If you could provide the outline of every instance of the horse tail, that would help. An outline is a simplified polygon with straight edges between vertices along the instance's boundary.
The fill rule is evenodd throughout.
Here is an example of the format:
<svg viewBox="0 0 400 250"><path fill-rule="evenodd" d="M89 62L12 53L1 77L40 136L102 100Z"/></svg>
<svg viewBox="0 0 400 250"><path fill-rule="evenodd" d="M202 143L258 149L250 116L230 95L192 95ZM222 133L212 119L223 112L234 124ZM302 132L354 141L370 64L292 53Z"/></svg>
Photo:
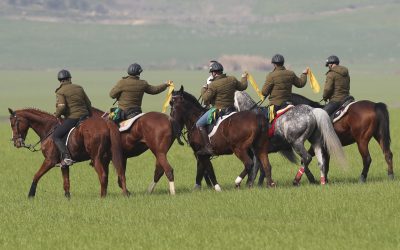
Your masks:
<svg viewBox="0 0 400 250"><path fill-rule="evenodd" d="M346 158L343 150L342 145L334 129L333 125L329 116L324 110L319 108L312 109L312 111L316 119L317 125L321 135L324 143L330 155L334 156L338 161L341 166L347 166Z"/></svg>
<svg viewBox="0 0 400 250"><path fill-rule="evenodd" d="M123 165L123 154L122 143L119 131L117 125L112 121L106 121L110 133L111 147L112 162L118 174L123 173L126 166Z"/></svg>
<svg viewBox="0 0 400 250"><path fill-rule="evenodd" d="M380 137L379 138L380 143L382 143L383 149L384 152L388 151L390 147L391 141L389 125L389 115L386 104L380 102L375 104L375 111L377 116L378 126L378 133L376 136Z"/></svg>

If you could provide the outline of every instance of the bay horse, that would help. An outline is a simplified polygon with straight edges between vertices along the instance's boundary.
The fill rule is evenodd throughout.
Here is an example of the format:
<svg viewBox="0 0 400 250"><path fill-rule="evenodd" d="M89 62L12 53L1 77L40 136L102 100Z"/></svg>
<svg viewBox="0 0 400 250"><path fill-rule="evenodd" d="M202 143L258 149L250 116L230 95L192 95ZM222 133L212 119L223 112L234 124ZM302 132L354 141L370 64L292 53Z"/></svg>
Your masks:
<svg viewBox="0 0 400 250"><path fill-rule="evenodd" d="M372 137L377 141L384 155L387 166L388 179L394 179L393 164L393 154L390 148L391 141L389 123L389 113L386 104L380 102L376 103L368 100L361 100L354 103L348 108L347 112L343 117L333 124L335 131L344 147L351 144L356 143L363 162L363 168L359 180L362 183L366 182L369 169L372 161L368 146ZM293 104L306 104L318 108L324 107L319 103L311 100L303 96L296 94L292 94L292 100ZM326 171L329 172L329 162Z"/></svg>
<svg viewBox="0 0 400 250"><path fill-rule="evenodd" d="M315 183L315 179L308 167L312 158L311 154L307 151L304 144L307 139L310 143L318 160L318 165L320 169L320 184L326 184L326 170L329 159L327 156L331 154L337 158L340 164L345 165L345 158L343 150L338 137L335 132L329 116L325 111L319 108L313 108L307 105L297 105L287 111L275 119L274 124L275 129L270 140L269 152L274 152L281 151L284 155L290 152L291 148L301 157L301 167L299 171L296 175L293 181L293 185L298 185L303 173L306 173L311 183ZM251 110L258 113L257 105L245 91L235 91L235 105L238 110ZM246 173L243 171L239 176L235 184L239 186ZM290 160L294 158L289 155L288 159Z"/></svg>
<svg viewBox="0 0 400 250"><path fill-rule="evenodd" d="M246 170L250 171L253 162L248 153L250 149L254 150L255 154L261 162L266 174L267 182L267 187L271 187L276 186L271 175L271 169L268 157L268 138L266 134L267 124L263 116L248 111L233 114L220 123L219 127L215 134L211 137L211 142L214 155L224 155L235 154L243 163ZM196 186L200 186L205 170L212 171L210 177L216 191L221 191L220 187L216 179L209 156L196 154L202 147L202 141L200 133L195 124L198 119L206 110L198 101L194 96L184 91L183 85L179 91L173 91L170 103L171 109L170 115L181 127L185 126L187 130L187 135L188 141L198 161L197 167Z"/></svg>
<svg viewBox="0 0 400 250"><path fill-rule="evenodd" d="M151 193L154 191L156 185L164 173L169 181L169 191L171 195L175 195L175 189L173 169L170 164L167 158L167 154L175 139L181 130L176 122L172 121L168 115L158 112L148 112L139 117L128 130L120 133L123 158L124 171L126 167L127 158L138 156L150 149L156 159L153 182L148 186L148 192ZM108 117L107 113L92 107L92 115L98 117ZM183 143L178 140L179 143Z"/></svg>
<svg viewBox="0 0 400 250"><path fill-rule="evenodd" d="M93 166L98 175L101 187L100 196L105 197L107 193L109 164L111 159L115 168L121 183L123 194L128 196L129 192L126 187L125 173L123 167L123 158L121 152L121 145L117 127L111 123L95 117L90 117L82 122L69 136L68 143L68 148L74 161L78 162L85 161L90 159ZM12 141L16 148L30 147L24 143L30 127L39 137L40 139L42 153L45 158L40 168L34 176L29 192L28 197L32 198L35 196L37 185L41 177L57 164L61 161L59 151L54 143L51 135L55 127L59 123L56 117L46 112L32 108L23 109L14 111L9 108L11 129L13 133ZM70 198L69 166L61 169L63 174L65 197Z"/></svg>

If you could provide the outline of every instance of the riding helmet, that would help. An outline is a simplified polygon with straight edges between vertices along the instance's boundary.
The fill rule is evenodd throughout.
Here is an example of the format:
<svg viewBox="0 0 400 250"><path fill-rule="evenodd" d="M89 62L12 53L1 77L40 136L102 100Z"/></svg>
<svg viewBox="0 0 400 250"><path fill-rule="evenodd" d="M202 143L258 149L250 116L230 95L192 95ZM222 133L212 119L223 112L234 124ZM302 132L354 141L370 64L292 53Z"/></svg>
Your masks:
<svg viewBox="0 0 400 250"><path fill-rule="evenodd" d="M334 64L339 65L340 62L338 57L336 55L332 55L327 58L325 66L328 67L329 64Z"/></svg>
<svg viewBox="0 0 400 250"><path fill-rule="evenodd" d="M143 71L141 66L139 64L135 63L129 66L127 71L128 75L134 76L141 75L139 74Z"/></svg>
<svg viewBox="0 0 400 250"><path fill-rule="evenodd" d="M215 61L210 65L209 70L210 74L212 72L223 72L224 68L223 68L222 64L218 63L220 62Z"/></svg>
<svg viewBox="0 0 400 250"><path fill-rule="evenodd" d="M282 66L284 63L284 57L280 54L275 54L272 58L271 62L272 64L276 64Z"/></svg>
<svg viewBox="0 0 400 250"><path fill-rule="evenodd" d="M69 71L64 69L58 72L58 79L59 81L66 80L71 78L71 75Z"/></svg>

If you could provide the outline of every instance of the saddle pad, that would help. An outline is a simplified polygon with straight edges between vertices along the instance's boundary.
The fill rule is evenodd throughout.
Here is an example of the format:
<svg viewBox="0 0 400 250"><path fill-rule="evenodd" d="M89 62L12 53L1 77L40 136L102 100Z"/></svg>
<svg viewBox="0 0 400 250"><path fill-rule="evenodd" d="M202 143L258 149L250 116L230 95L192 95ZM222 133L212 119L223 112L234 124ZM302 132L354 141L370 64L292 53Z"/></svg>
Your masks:
<svg viewBox="0 0 400 250"><path fill-rule="evenodd" d="M277 114L272 122L269 127L268 132L268 136L269 138L273 137L275 130L275 124L278 118L284 114L292 108L295 106L293 105L288 105L287 107L278 111Z"/></svg>
<svg viewBox="0 0 400 250"><path fill-rule="evenodd" d="M229 114L221 117L219 118L218 119L215 125L212 130L209 134L210 135L208 135L210 139L216 132L221 122L232 115L238 112L233 112Z"/></svg>
<svg viewBox="0 0 400 250"><path fill-rule="evenodd" d="M128 130L137 119L145 114L146 113L141 113L136 116L127 120L125 120L119 123L119 131L122 132Z"/></svg>
<svg viewBox="0 0 400 250"><path fill-rule="evenodd" d="M356 103L357 102L353 102L349 103L341 112L340 115L336 117L333 121L333 123L337 122L339 120L347 113L348 109L352 104Z"/></svg>

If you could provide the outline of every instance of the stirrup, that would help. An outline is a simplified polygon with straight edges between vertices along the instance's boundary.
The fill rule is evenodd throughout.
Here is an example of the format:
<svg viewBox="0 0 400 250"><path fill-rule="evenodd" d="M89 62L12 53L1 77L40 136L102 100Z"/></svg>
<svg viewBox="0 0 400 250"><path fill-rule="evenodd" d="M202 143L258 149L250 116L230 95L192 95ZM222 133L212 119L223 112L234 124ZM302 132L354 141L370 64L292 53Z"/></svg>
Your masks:
<svg viewBox="0 0 400 250"><path fill-rule="evenodd" d="M69 166L73 165L74 161L71 159L66 157L66 158L63 159L60 164L61 166L61 168L65 168Z"/></svg>

